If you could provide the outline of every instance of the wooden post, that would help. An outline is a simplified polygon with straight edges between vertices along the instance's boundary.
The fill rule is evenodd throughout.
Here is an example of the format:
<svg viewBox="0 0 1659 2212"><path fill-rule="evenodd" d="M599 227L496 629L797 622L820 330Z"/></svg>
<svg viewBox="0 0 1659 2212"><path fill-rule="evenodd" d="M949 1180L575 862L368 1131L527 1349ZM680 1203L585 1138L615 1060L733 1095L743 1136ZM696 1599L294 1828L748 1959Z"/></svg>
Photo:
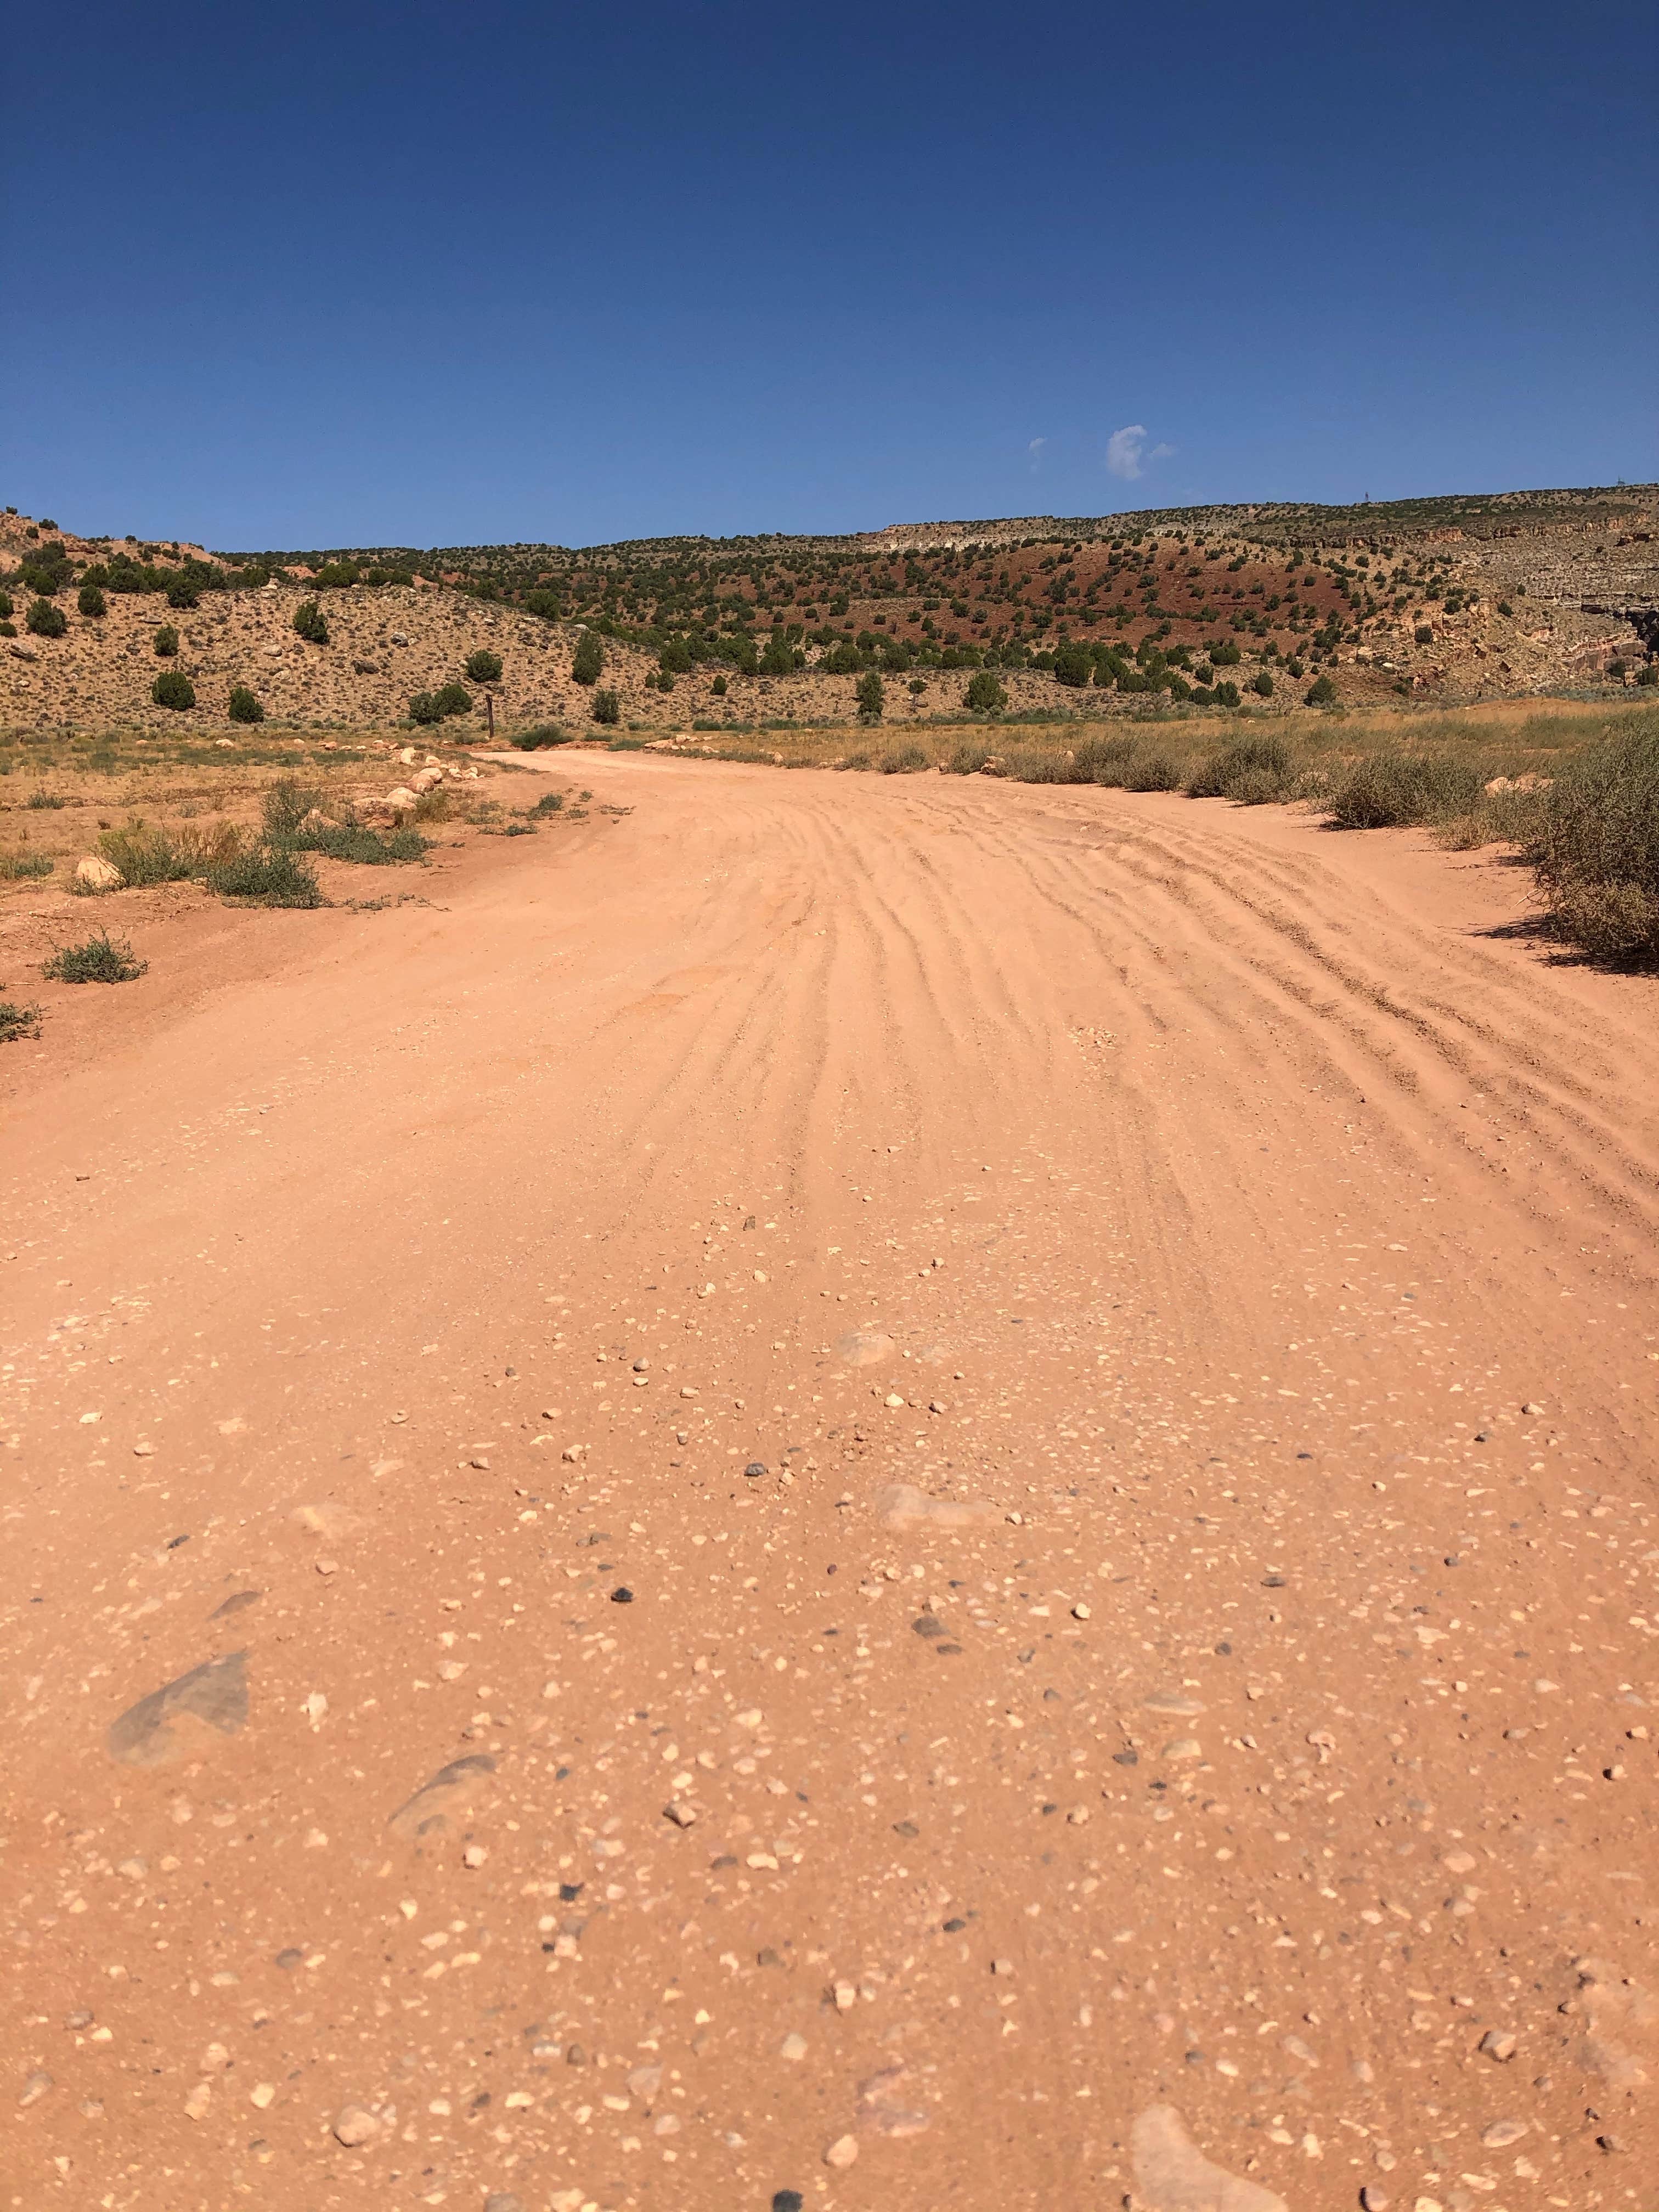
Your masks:
<svg viewBox="0 0 1659 2212"><path fill-rule="evenodd" d="M493 744L495 738L495 728L493 694L487 692L486 696L489 737Z"/></svg>

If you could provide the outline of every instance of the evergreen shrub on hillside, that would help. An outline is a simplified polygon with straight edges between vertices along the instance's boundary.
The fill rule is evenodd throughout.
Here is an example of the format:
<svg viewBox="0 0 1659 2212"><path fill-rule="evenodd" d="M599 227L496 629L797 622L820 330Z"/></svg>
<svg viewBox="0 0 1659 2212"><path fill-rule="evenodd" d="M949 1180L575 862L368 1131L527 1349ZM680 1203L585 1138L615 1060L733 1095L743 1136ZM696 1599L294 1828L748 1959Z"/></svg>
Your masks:
<svg viewBox="0 0 1659 2212"><path fill-rule="evenodd" d="M191 681L181 671L167 670L158 673L152 684L151 696L155 704L177 711L192 709L196 703L196 696Z"/></svg>

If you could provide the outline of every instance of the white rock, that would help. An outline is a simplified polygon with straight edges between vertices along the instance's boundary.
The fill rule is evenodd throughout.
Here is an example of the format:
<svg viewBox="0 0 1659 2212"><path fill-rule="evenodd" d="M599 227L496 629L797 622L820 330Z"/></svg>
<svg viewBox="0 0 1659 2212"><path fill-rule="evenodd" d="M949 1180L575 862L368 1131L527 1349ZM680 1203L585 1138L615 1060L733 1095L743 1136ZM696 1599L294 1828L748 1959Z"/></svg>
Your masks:
<svg viewBox="0 0 1659 2212"><path fill-rule="evenodd" d="M97 893L112 891L122 887L125 880L120 872L112 864L100 856L88 855L78 860L76 870L76 882L84 890Z"/></svg>
<svg viewBox="0 0 1659 2212"><path fill-rule="evenodd" d="M357 2105L349 2104L342 2108L332 2124L332 2131L339 2143L349 2148L355 2148L369 2141L380 2132L381 2124L372 2112Z"/></svg>

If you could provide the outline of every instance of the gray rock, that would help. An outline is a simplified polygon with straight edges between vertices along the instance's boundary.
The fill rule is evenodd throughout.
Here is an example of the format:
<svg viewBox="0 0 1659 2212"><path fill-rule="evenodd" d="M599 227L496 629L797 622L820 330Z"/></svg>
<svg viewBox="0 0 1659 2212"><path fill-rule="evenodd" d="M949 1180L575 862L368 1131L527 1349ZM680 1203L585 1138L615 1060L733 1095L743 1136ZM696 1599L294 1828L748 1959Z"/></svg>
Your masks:
<svg viewBox="0 0 1659 2212"><path fill-rule="evenodd" d="M178 1759L198 1747L195 1732L179 1725L184 1719L196 1719L222 1735L235 1735L246 1725L250 1710L244 1650L202 1664L147 1696L119 1716L108 1730L108 1749L118 1762L141 1766L160 1765Z"/></svg>
<svg viewBox="0 0 1659 2212"><path fill-rule="evenodd" d="M388 1826L411 1840L446 1831L450 1816L485 1792L495 1771L495 1759L486 1753L465 1755L446 1765L389 1816Z"/></svg>

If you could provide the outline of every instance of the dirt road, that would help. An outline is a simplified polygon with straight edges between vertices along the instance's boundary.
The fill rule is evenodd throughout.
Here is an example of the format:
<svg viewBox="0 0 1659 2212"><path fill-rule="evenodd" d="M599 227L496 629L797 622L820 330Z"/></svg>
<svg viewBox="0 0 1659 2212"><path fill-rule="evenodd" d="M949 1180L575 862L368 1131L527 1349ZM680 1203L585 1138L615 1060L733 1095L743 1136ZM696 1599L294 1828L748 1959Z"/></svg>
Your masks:
<svg viewBox="0 0 1659 2212"><path fill-rule="evenodd" d="M580 764L607 814L477 852L397 911L240 915L193 909L137 935L150 976L76 1006L4 1065L6 2026L0 2203L172 2212L224 2205L1000 2212L1070 2206L1194 2212L1635 2205L1659 2168L1655 1817L1659 984L1562 965L1509 927L1526 908L1515 870L1398 837L1341 838L1279 811L972 781L677 766L623 756Z"/></svg>

